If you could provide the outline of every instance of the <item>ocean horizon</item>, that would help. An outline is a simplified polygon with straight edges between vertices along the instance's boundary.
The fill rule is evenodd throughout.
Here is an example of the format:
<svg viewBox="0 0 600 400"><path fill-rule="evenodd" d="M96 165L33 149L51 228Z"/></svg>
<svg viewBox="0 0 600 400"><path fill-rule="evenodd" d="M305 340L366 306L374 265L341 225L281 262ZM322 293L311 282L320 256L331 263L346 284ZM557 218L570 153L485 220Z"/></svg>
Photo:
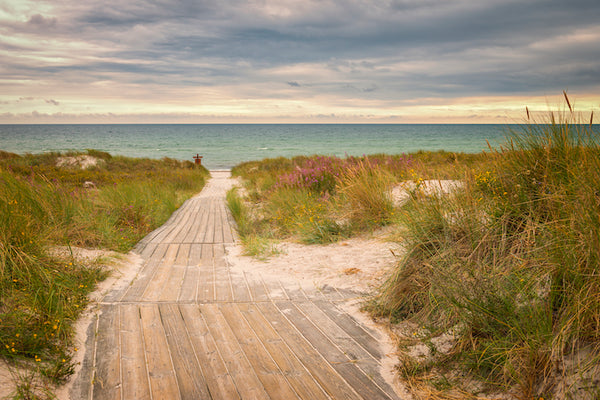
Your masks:
<svg viewBox="0 0 600 400"><path fill-rule="evenodd" d="M520 125L492 124L35 124L0 125L0 150L21 154L32 153L79 151L91 149L107 152L111 154L133 157L162 158L166 157L191 161L196 154L202 156L202 162L208 169L228 169L242 162L267 158L317 154L343 157L385 153L392 154L443 150L453 152L477 153L488 149L488 143L493 147L498 147L505 142L509 130L518 129Z"/></svg>

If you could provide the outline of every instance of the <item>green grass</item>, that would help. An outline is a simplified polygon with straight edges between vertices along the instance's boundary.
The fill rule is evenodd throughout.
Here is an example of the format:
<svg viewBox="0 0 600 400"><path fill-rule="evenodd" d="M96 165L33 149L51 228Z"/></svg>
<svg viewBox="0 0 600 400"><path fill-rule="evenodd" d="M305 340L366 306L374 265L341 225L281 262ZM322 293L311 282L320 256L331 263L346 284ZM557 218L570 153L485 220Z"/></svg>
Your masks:
<svg viewBox="0 0 600 400"><path fill-rule="evenodd" d="M27 367L37 376L54 385L63 382L72 371L72 352L73 324L87 304L87 296L107 274L106 268L94 263L84 265L72 257L59 259L51 250L55 246L75 246L116 250L122 252L128 251L144 236L165 221L186 198L201 190L208 172L191 164L168 159L160 160L145 160L111 156L105 153L88 151L87 155L98 157L105 161L96 167L86 170L56 166L58 158L66 155L52 154L19 156L0 151L0 276L0 356L13 364ZM94 189L83 189L84 182L94 182Z"/></svg>
<svg viewBox="0 0 600 400"><path fill-rule="evenodd" d="M600 145L597 131L577 120L577 114L569 110L542 122L532 121L516 131L510 132L506 148L495 150L486 162L468 176L466 190L452 198L427 198L416 196L402 212L401 222L408 228L404 241L408 251L369 308L373 313L397 320L410 320L430 328L431 332L442 332L452 327L460 327L459 338L452 352L429 362L438 369L459 369L500 390L511 390L520 398L551 398L563 374L575 382L571 389L587 385L584 376L600 361L600 271L599 267L600 247ZM570 365L566 360L585 352L587 362Z"/></svg>

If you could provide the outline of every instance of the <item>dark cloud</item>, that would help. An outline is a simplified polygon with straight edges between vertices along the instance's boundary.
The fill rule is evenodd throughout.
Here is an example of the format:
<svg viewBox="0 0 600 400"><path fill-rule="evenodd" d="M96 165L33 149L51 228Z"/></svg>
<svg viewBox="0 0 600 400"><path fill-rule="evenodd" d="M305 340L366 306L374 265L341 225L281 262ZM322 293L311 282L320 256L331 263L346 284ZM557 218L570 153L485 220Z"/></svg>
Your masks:
<svg viewBox="0 0 600 400"><path fill-rule="evenodd" d="M0 79L19 81L43 79L47 81L87 83L110 80L115 86L151 84L185 88L227 85L255 85L271 97L278 97L282 81L291 87L303 87L302 93L344 95L351 90L367 99L403 100L420 96L441 97L537 93L596 88L600 87L600 55L598 19L600 4L597 0L487 0L394 0L383 2L360 0L283 1L189 0L166 1L116 0L89 3L72 0L54 2L39 0L40 5L51 5L51 13L36 12L0 26L0 49L15 56L3 56Z"/></svg>

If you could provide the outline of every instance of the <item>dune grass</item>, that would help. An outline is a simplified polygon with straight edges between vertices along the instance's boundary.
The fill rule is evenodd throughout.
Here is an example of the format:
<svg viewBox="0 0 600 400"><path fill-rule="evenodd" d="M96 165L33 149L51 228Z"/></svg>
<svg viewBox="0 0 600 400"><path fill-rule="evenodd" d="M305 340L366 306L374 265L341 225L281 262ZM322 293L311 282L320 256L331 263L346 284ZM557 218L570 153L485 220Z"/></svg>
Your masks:
<svg viewBox="0 0 600 400"><path fill-rule="evenodd" d="M90 169L57 166L58 158L66 156L76 157L82 154L51 154L19 156L0 151L0 281L0 356L12 364L27 367L50 384L60 383L68 377L74 367L71 363L73 324L88 302L87 296L107 274L106 268L96 264L84 265L73 257L58 258L51 249L56 246L74 246L115 250L125 252L153 229L161 225L186 198L201 190L208 173L192 164L169 159L159 160L148 160L113 157L106 153L90 151L84 155L91 155L103 161ZM28 381L18 388L25 393ZM84 182L93 182L90 188L84 188ZM17 398L28 396L16 393Z"/></svg>
<svg viewBox="0 0 600 400"><path fill-rule="evenodd" d="M242 232L242 237L252 237L251 243L262 242L257 238L270 239L292 239L307 243L329 243L388 224L394 220L394 208L390 193L393 184L399 181L428 178L435 176L441 178L463 178L471 165L484 159L482 154L468 154L439 151L397 155L378 154L360 157L302 156L289 159L281 158L243 163L233 169L231 174L243 178L245 193L244 200L252 206L245 207L244 225L252 225L252 232Z"/></svg>
<svg viewBox="0 0 600 400"><path fill-rule="evenodd" d="M451 398L452 390L437 390L431 376L446 377L451 381L450 388L465 387L465 376L473 376L497 390L510 392L517 398L596 398L600 393L593 381L598 378L600 342L600 200L600 147L598 132L591 124L583 123L571 108L565 95L569 107L561 114L550 114L548 121L531 121L509 135L506 147L493 151L485 165L468 176L466 190L451 198L428 198L417 195L403 211L401 221L407 229L404 241L408 251L369 309L374 313L404 321L408 320L425 329L414 332L426 343L451 330L456 337L453 348L445 352L436 352L414 369L414 360L403 363L401 369L406 378L434 398Z"/></svg>

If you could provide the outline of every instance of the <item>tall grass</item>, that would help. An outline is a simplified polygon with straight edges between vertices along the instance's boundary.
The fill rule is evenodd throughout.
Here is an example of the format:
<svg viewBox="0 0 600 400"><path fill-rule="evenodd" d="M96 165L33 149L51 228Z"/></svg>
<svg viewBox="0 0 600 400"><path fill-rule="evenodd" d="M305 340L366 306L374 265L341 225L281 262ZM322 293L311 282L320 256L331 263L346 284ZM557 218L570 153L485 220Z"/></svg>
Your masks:
<svg viewBox="0 0 600 400"><path fill-rule="evenodd" d="M331 243L355 233L375 228L388 223L393 213L393 207L389 192L391 184L399 177L408 176L409 169L413 164L410 156L402 155L395 156L381 155L341 158L328 156L296 157L292 159L281 158L241 164L232 170L232 174L244 177L246 193L245 201L250 202L252 211L248 218L254 228L255 237L293 238L306 243ZM248 223L243 221L242 226Z"/></svg>
<svg viewBox="0 0 600 400"><path fill-rule="evenodd" d="M399 319L409 319L429 328L432 335L453 328L460 334L452 352L432 358L425 369L452 367L475 375L492 386L512 392L518 398L549 398L559 391L577 396L586 391L590 399L599 394L587 381L598 374L600 343L600 200L600 145L597 131L591 124L583 123L570 107L563 113L551 113L547 121L530 121L518 130L509 132L507 147L491 152L484 169L477 170L468 176L466 190L452 198L417 198L403 210L402 220L409 230L406 239L407 253L370 308L373 312ZM568 361L582 358L581 363Z"/></svg>
<svg viewBox="0 0 600 400"><path fill-rule="evenodd" d="M99 265L85 265L72 258L57 258L51 250L53 246L77 246L127 251L145 235L164 222L175 209L188 197L202 189L208 171L174 160L139 160L111 156L105 153L90 151L86 154L98 157L105 162L88 170L58 167L57 160L65 154L52 154L20 156L0 151L0 356L15 363L31 367L51 382L58 383L66 379L72 370L72 325L87 303L87 295L108 272ZM94 188L83 189L83 182L94 182Z"/></svg>

